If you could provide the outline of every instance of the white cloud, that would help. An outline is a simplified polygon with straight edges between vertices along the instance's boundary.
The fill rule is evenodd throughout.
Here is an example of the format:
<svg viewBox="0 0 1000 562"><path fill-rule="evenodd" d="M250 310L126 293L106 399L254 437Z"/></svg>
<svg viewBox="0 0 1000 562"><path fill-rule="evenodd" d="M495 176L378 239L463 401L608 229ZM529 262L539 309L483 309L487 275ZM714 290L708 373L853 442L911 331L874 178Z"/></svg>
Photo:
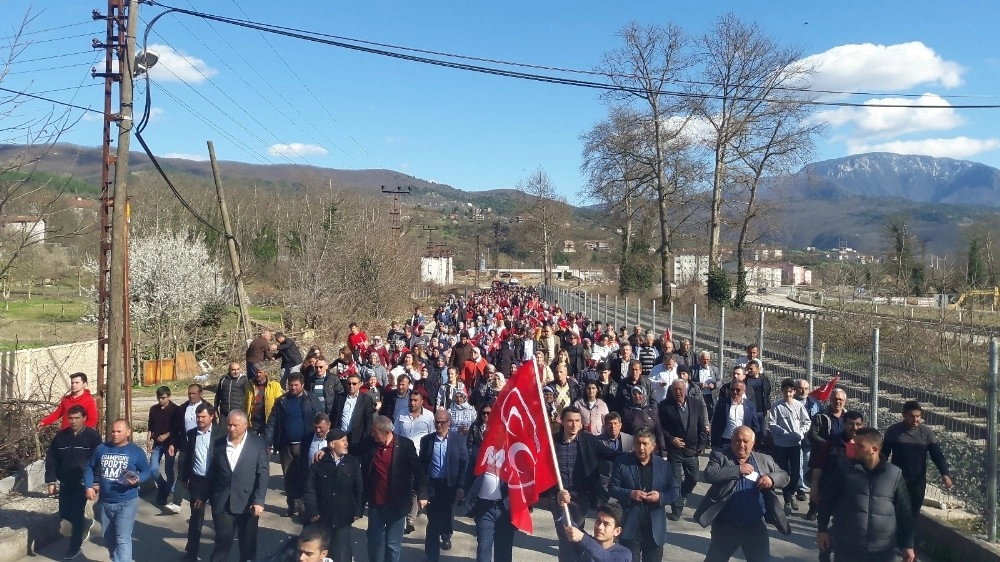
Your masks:
<svg viewBox="0 0 1000 562"><path fill-rule="evenodd" d="M203 60L176 50L166 45L154 44L148 46L148 50L156 53L159 58L157 64L150 68L149 72L152 79L160 81L184 81L190 83L200 83L216 75L218 71L210 66Z"/></svg>
<svg viewBox="0 0 1000 562"><path fill-rule="evenodd" d="M913 140L902 140L873 144L869 144L858 142L848 142L848 154L854 154L872 152L887 152L903 154L913 154L960 159L965 159L981 153L991 151L1000 148L1000 139L996 138L978 139L961 136L960 137Z"/></svg>
<svg viewBox="0 0 1000 562"><path fill-rule="evenodd" d="M814 120L828 122L832 127L853 126L853 135L868 138L882 138L923 131L940 130L949 130L964 124L964 120L950 105L948 101L935 94L926 93L917 98L879 98L866 101L864 107L842 107L818 112L813 116ZM945 108L911 109L920 106L950 106ZM889 105L906 107L879 107Z"/></svg>
<svg viewBox="0 0 1000 562"><path fill-rule="evenodd" d="M387 136L385 139L385 143L388 144L398 144L403 142L404 140L405 139L401 136Z"/></svg>
<svg viewBox="0 0 1000 562"><path fill-rule="evenodd" d="M164 114L164 109L156 107L151 107L149 115L149 121L152 122L159 120Z"/></svg>
<svg viewBox="0 0 1000 562"><path fill-rule="evenodd" d="M164 158L173 158L196 161L207 161L210 157L206 154L194 154L174 152L164 155Z"/></svg>
<svg viewBox="0 0 1000 562"><path fill-rule="evenodd" d="M268 153L273 156L305 156L324 155L329 154L327 150L321 146L314 144L295 143L283 144L272 144L268 149Z"/></svg>
<svg viewBox="0 0 1000 562"><path fill-rule="evenodd" d="M959 86L962 82L961 76L965 69L958 64L945 60L933 50L919 41L893 45L851 44L834 47L822 53L806 57L802 62L815 68L811 84L814 89L842 91L895 91L904 90L920 84L940 85L949 88Z"/></svg>

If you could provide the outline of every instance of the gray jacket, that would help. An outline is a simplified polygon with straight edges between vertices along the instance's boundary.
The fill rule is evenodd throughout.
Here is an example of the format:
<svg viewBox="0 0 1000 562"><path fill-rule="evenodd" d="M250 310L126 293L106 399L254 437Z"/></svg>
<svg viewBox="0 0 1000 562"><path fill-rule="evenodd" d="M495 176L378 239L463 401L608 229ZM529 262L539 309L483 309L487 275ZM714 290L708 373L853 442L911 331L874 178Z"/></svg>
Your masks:
<svg viewBox="0 0 1000 562"><path fill-rule="evenodd" d="M772 405L769 427L775 446L784 447L792 447L799 446L810 429L811 421L803 403L795 399L790 404L784 400Z"/></svg>
<svg viewBox="0 0 1000 562"><path fill-rule="evenodd" d="M703 527L708 527L733 495L738 480L741 476L739 469L739 462L730 448L713 450L704 473L704 480L710 484L710 488L695 512L694 518ZM773 481L773 487L763 492L766 511L765 520L773 524L782 534L789 535L791 530L774 490L789 485L789 475L779 467L771 456L753 451L751 454L758 467L760 474L768 476Z"/></svg>

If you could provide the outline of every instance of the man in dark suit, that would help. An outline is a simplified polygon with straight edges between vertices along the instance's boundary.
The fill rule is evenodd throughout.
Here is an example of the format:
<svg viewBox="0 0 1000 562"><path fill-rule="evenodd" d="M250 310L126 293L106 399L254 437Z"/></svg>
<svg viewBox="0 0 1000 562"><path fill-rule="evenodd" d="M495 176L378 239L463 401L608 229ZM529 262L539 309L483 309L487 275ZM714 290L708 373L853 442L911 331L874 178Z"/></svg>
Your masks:
<svg viewBox="0 0 1000 562"><path fill-rule="evenodd" d="M361 463L356 457L349 455L347 433L335 427L327 433L328 453L309 467L304 487L304 520L311 523L317 522L332 530L332 539L329 544L329 557L334 562L352 562L351 531L353 523L364 515L364 493Z"/></svg>
<svg viewBox="0 0 1000 562"><path fill-rule="evenodd" d="M621 453L626 453L633 450L633 436L629 434L622 432L622 421L621 416L618 412L612 411L604 418L604 431L598 438L601 443L616 452ZM601 482L601 486L607 490L613 464L612 460L599 459L599 471Z"/></svg>
<svg viewBox="0 0 1000 562"><path fill-rule="evenodd" d="M259 519L264 509L269 473L268 450L261 438L247 433L249 423L246 413L241 410L232 410L227 418L227 438L213 441L206 477L206 495L199 495L194 499L203 503L207 499L211 504L216 541L211 560L215 562L229 562L234 535L238 534L240 552L239 561L256 559L257 534Z"/></svg>
<svg viewBox="0 0 1000 562"><path fill-rule="evenodd" d="M755 434L750 427L740 426L733 432L730 447L713 450L703 476L710 487L694 515L696 521L704 527L711 525L711 539L705 562L726 562L737 549L742 549L747 562L766 562L770 560L769 539L765 521L772 522L782 534L789 535L791 531L774 489L788 485L789 477L768 454L754 452Z"/></svg>
<svg viewBox="0 0 1000 562"><path fill-rule="evenodd" d="M656 440L649 428L640 428L635 432L633 454L622 455L615 462L609 486L610 495L616 499L624 509L623 531L620 540L631 551L633 562L661 562L663 555L663 549L667 536L667 521L665 507L679 498L679 488L671 465L660 457L655 455Z"/></svg>
<svg viewBox="0 0 1000 562"><path fill-rule="evenodd" d="M333 399L330 411L331 426L347 433L351 453L357 455L359 452L359 448L365 439L370 436L375 412L374 402L369 394L360 392L361 384L361 379L359 375L353 374L346 379L347 391L338 395Z"/></svg>
<svg viewBox="0 0 1000 562"><path fill-rule="evenodd" d="M600 486L599 463L600 459L613 460L620 454L603 445L595 435L582 430L582 416L578 408L572 406L563 409L561 417L562 430L552 435L559 469L565 489L557 491L557 504L570 504L570 513L574 520L572 524L579 528L583 526L588 508L599 498L603 499L607 497L607 491ZM564 509L556 504L552 510L559 541L559 562L575 562L577 558L577 550L574 544L568 540L563 528L568 524L564 520Z"/></svg>
<svg viewBox="0 0 1000 562"><path fill-rule="evenodd" d="M288 391L276 401L268 422L264 442L278 452L282 469L288 509L287 517L295 517L301 511L302 475L305 469L301 465L303 439L310 439L312 434L310 430L314 417L321 408L313 395L305 392L303 376L299 373L292 373L287 380Z"/></svg>
<svg viewBox="0 0 1000 562"><path fill-rule="evenodd" d="M743 381L734 380L729 386L729 396L721 396L715 408L711 425L711 444L713 448L727 448L731 440L734 430L741 426L748 426L755 434L755 441L761 430L754 402L745 398L746 385Z"/></svg>
<svg viewBox="0 0 1000 562"><path fill-rule="evenodd" d="M680 487L680 495L673 504L670 519L675 521L679 519L688 496L695 487L699 470L698 458L705 445L704 429L707 425L704 406L699 400L689 394L687 381L675 380L670 387L670 395L658 405L658 411L666 445L668 459Z"/></svg>
<svg viewBox="0 0 1000 562"><path fill-rule="evenodd" d="M184 453L180 479L183 486L188 488L190 498L204 498L209 496L207 473L214 442L225 438L220 426L214 422L216 410L205 401L198 406L196 413L197 426L186 433L186 440L183 446ZM185 550L184 562L197 562L204 519L205 509L204 500L196 500L192 503Z"/></svg>
<svg viewBox="0 0 1000 562"><path fill-rule="evenodd" d="M412 498L415 494L418 501L427 501L427 493L423 471L412 440L396 436L393 432L394 422L386 416L377 416L373 423L371 439L367 440L362 468L366 476L365 495L370 507L367 534L369 562L399 562L406 514L410 511Z"/></svg>
<svg viewBox="0 0 1000 562"><path fill-rule="evenodd" d="M452 546L451 538L453 531L453 505L455 501L464 499L464 491L459 487L464 484L469 465L469 459L465 436L460 433L450 431L451 417L447 410L437 410L434 415L435 432L421 437L419 459L424 472L428 499L419 503L426 509L428 523L425 538L425 553L429 562L438 562L441 550L450 550Z"/></svg>

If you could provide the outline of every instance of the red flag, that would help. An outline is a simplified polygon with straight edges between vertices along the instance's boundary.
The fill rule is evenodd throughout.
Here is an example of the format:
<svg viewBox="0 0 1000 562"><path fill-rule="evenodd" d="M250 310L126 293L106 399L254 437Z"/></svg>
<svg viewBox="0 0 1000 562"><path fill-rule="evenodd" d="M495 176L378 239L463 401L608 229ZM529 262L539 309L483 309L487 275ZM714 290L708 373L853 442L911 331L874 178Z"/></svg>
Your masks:
<svg viewBox="0 0 1000 562"><path fill-rule="evenodd" d="M538 501L540 492L556 486L558 481L551 437L533 361L523 363L508 381L493 405L493 415L488 423L474 470L477 476L489 471L508 484L511 520L515 527L527 533L533 533L533 526L528 508Z"/></svg>
<svg viewBox="0 0 1000 562"><path fill-rule="evenodd" d="M809 395L824 403L828 400L840 378L840 374L839 373L832 378L832 379L822 386L812 391Z"/></svg>

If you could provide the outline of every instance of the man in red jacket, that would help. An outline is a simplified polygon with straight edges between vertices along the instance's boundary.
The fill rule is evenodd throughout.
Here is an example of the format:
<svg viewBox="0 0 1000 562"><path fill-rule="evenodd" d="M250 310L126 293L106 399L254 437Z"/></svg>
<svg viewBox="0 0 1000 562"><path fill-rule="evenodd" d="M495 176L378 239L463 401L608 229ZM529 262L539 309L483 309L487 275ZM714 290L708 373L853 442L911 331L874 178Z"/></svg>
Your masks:
<svg viewBox="0 0 1000 562"><path fill-rule="evenodd" d="M87 387L88 379L86 374L82 372L77 372L70 375L70 392L62 398L56 410L41 420L38 424L39 429L52 424L61 419L60 429L65 429L69 427L68 410L75 405L81 405L87 413L85 425L92 428L97 426L99 419L95 398L91 394Z"/></svg>

